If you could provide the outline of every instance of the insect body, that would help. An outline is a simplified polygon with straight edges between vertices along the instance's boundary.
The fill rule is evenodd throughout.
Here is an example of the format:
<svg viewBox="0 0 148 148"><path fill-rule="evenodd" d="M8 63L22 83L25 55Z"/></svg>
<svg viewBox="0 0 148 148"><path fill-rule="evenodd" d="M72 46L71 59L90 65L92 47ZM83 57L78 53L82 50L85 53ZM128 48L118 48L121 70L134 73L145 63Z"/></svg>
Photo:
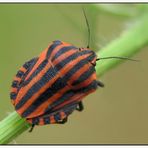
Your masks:
<svg viewBox="0 0 148 148"><path fill-rule="evenodd" d="M96 80L96 73L95 69L96 61L96 54L91 50L87 48L78 48L68 43L62 42L57 40L52 42L47 49L46 49L37 57L32 59L24 64L20 69L16 75L12 83L12 87L10 95L13 104L18 114L24 118L33 125L41 125L57 123L64 123L67 121L67 117L75 110L81 111L83 108L82 99L89 94L95 91L98 86L103 86L102 83Z"/></svg>
<svg viewBox="0 0 148 148"><path fill-rule="evenodd" d="M89 49L90 37L90 29L89 25L84 9L83 10L85 19L88 30L88 44L87 48L78 48L68 43L62 42L58 40L52 42L39 56L32 59L24 64L17 73L13 81L10 95L11 101L19 115L27 120L27 122L32 124L31 132L35 125L41 125L58 123L61 124L67 122L68 117L74 110L83 111L83 106L82 99L86 96L95 91L99 86L102 87L105 85L101 82L97 81L95 68L96 62L101 59L119 59L137 61L126 57L118 57L114 56L110 57L97 58L96 53Z"/></svg>

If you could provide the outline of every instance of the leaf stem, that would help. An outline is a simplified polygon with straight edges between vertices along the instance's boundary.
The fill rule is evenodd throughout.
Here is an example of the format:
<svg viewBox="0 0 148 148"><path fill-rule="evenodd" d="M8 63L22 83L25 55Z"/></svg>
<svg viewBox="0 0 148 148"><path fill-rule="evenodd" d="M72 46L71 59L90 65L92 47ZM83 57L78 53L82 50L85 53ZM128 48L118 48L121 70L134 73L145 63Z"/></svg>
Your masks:
<svg viewBox="0 0 148 148"><path fill-rule="evenodd" d="M15 139L15 138L26 130L30 127L30 124L25 121L25 119L21 118L18 114L18 113L14 111L13 113L12 113L3 120L0 123L0 144L6 144L10 142L11 142L11 140Z"/></svg>

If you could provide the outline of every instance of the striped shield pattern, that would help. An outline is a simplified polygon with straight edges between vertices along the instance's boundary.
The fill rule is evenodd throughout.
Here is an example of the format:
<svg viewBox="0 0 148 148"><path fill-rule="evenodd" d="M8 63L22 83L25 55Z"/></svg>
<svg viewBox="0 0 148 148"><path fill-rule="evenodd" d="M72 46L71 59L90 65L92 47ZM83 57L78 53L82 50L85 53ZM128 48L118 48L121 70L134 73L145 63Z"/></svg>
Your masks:
<svg viewBox="0 0 148 148"><path fill-rule="evenodd" d="M20 116L26 119L26 121L32 124L37 125L41 125L57 123L65 119L76 109L78 104L84 97L93 92L98 88L98 85L95 68L96 56L95 52L90 49L86 48L78 48L71 44L57 40L51 43L40 55L26 62L19 70L14 78L12 83L10 95L11 101L15 108L15 109Z"/></svg>

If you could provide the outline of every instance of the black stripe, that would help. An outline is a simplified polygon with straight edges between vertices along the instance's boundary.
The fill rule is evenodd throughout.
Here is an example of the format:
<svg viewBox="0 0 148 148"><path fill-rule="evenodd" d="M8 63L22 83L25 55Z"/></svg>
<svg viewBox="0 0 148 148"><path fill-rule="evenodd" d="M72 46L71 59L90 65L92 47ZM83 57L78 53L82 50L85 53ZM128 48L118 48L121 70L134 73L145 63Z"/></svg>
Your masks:
<svg viewBox="0 0 148 148"><path fill-rule="evenodd" d="M45 114L47 114L51 113L54 109L54 107L56 107L66 101L70 99L74 94L72 90L69 90L67 91L59 98L51 104L45 109Z"/></svg>
<svg viewBox="0 0 148 148"><path fill-rule="evenodd" d="M54 116L55 121L57 122L61 120L62 120L61 117L60 112L57 112Z"/></svg>
<svg viewBox="0 0 148 148"><path fill-rule="evenodd" d="M95 59L93 58L96 58L96 55L93 51L93 55L92 53L91 55L87 60L90 62Z"/></svg>
<svg viewBox="0 0 148 148"><path fill-rule="evenodd" d="M78 63L71 68L63 77L64 80L68 81L72 75L74 75L79 69L83 68L84 65L89 63L88 62L88 61L92 55L88 56L87 58L83 59Z"/></svg>
<svg viewBox="0 0 148 148"><path fill-rule="evenodd" d="M97 81L93 80L95 81L93 81L87 86L80 88L76 90L70 90L66 91L63 95L51 104L45 109L45 114L49 114L53 112L54 110L55 112L54 108L57 107L63 103L71 99L71 97L72 97L77 94L84 93L85 93L93 89L95 89L99 86L97 86ZM72 101L69 105L68 103L68 106L71 106L71 104L76 103L76 104L79 102L75 101L73 103Z"/></svg>
<svg viewBox="0 0 148 148"><path fill-rule="evenodd" d="M29 67L29 63L27 62L22 66L26 69L30 68Z"/></svg>
<svg viewBox="0 0 148 148"><path fill-rule="evenodd" d="M11 86L14 88L18 88L18 90L17 90L18 92L21 86L20 85L24 79L27 74L29 70L29 66L30 68L31 64L35 64L35 62L36 62L38 58L33 58L35 59L32 59L24 64L23 67L26 68L27 71L24 73L23 74L21 77L22 77L20 82L15 80L13 81ZM10 98L12 99L16 99L17 94L13 92L10 94ZM19 74L18 73L18 75L19 75Z"/></svg>
<svg viewBox="0 0 148 148"><path fill-rule="evenodd" d="M89 78L95 71L95 69L92 65L87 71L81 74L79 78L72 83L72 85L77 85L82 82Z"/></svg>
<svg viewBox="0 0 148 148"><path fill-rule="evenodd" d="M12 83L11 87L16 88L18 87L19 82L16 80L15 79Z"/></svg>
<svg viewBox="0 0 148 148"><path fill-rule="evenodd" d="M97 89L98 85L97 86L97 82L98 81L94 80L87 86L85 86L76 90L73 90L74 93L85 93L93 89Z"/></svg>
<svg viewBox="0 0 148 148"><path fill-rule="evenodd" d="M52 51L58 46L62 44L61 41L57 41L59 40L53 42L53 43L48 49L46 57L47 59L50 58Z"/></svg>
<svg viewBox="0 0 148 148"><path fill-rule="evenodd" d="M64 47L59 50L54 56L52 59L52 61L53 61L61 55L67 52L72 49L75 49L73 50L78 49L74 46L66 46L68 47Z"/></svg>
<svg viewBox="0 0 148 148"><path fill-rule="evenodd" d="M46 90L46 91L42 93L40 97L35 100L27 109L28 110L25 110L22 114L23 117L26 117L36 109L43 103L53 96L55 94L61 89L65 87L65 86L68 84L64 82L62 78L60 78L56 80L51 87Z"/></svg>
<svg viewBox="0 0 148 148"><path fill-rule="evenodd" d="M27 66L27 70L22 77L21 80L18 85L18 92L21 88L22 87L23 87L24 82L23 84L24 80L28 74L31 70L33 66L34 66L38 59L37 57L35 58L34 58L24 64L23 66L27 65L26 68Z"/></svg>
<svg viewBox="0 0 148 148"><path fill-rule="evenodd" d="M64 109L62 109L63 111L66 115L67 116L71 114L75 109L76 111L76 108L78 104L77 102L73 102L69 104L62 108Z"/></svg>
<svg viewBox="0 0 148 148"><path fill-rule="evenodd" d="M23 67L27 70L29 69L31 65L33 65L37 62L38 58L34 58L32 59L24 64L23 63ZM22 78L20 77L24 76L24 72L23 72L20 70L19 70L16 75L16 77ZM25 72L25 74L26 74L26 73Z"/></svg>
<svg viewBox="0 0 148 148"><path fill-rule="evenodd" d="M45 109L45 114L48 114L53 112L54 110L55 112L54 108L57 107L63 103L71 99L71 97L72 97L77 94L84 93L85 93L93 89L95 89L99 86L97 86L97 82L95 80L93 81L87 86L80 88L76 90L69 90L66 92L59 98L51 104L49 105L51 106L47 106L49 107ZM70 105L74 103L78 103L77 101L73 101L75 102L71 102L71 103L67 105L72 106Z"/></svg>
<svg viewBox="0 0 148 148"><path fill-rule="evenodd" d="M59 98L55 101L47 108L46 108L45 112L48 113L52 112L54 109L54 107L58 107L58 105L60 105L65 102L71 99L71 97L72 97L77 94L88 92L90 90L95 89L99 86L97 86L97 81L93 80L95 81L93 81L87 86L85 86L76 90L69 90L66 92Z"/></svg>
<svg viewBox="0 0 148 148"><path fill-rule="evenodd" d="M16 77L21 78L24 74L24 72L20 70L19 70L16 75Z"/></svg>
<svg viewBox="0 0 148 148"><path fill-rule="evenodd" d="M37 125L39 124L39 118L37 117L32 119L32 124Z"/></svg>
<svg viewBox="0 0 148 148"><path fill-rule="evenodd" d="M59 40L55 40L54 42L53 40L53 43L57 44L61 44L63 43Z"/></svg>
<svg viewBox="0 0 148 148"><path fill-rule="evenodd" d="M47 117L43 117L44 124L50 124L50 119L48 115Z"/></svg>
<svg viewBox="0 0 148 148"><path fill-rule="evenodd" d="M44 115L46 116L49 115L47 116L54 115L54 118L57 123L59 120L63 120L61 118L61 113L60 115L61 111L65 113L66 115L67 116L73 112L76 108L78 104L78 102L73 102L69 104L68 104L63 107L59 109L54 111L53 109L51 112L51 110L47 112L46 111Z"/></svg>
<svg viewBox="0 0 148 148"><path fill-rule="evenodd" d="M93 54L92 50L85 50L78 52L82 55L81 56L85 54Z"/></svg>
<svg viewBox="0 0 148 148"><path fill-rule="evenodd" d="M39 58L34 58L24 64L23 66L27 71L25 73L21 71L18 71L17 75L16 73L16 77L17 77L21 78L21 82L19 82L19 84L20 86L20 84L25 78L30 71L33 66L34 66L38 59ZM15 83L15 82L14 81L14 83ZM19 86L18 86L18 87L19 87Z"/></svg>
<svg viewBox="0 0 148 148"><path fill-rule="evenodd" d="M28 74L31 70L32 68L36 63L38 59L37 57L35 58L34 58L24 64L24 65L22 66L27 65L26 68L27 66L27 71L26 71L21 79L21 80L18 85L18 92L24 84L24 82L23 84L24 80Z"/></svg>
<svg viewBox="0 0 148 148"><path fill-rule="evenodd" d="M65 65L69 63L73 60L74 60L80 56L82 56L82 53L78 52L75 53L71 55L65 59L61 61L61 62L56 65L55 64L55 68L58 70L61 70ZM88 52L83 52L83 55L88 54Z"/></svg>
<svg viewBox="0 0 148 148"><path fill-rule="evenodd" d="M75 101L73 102L72 102L68 104L67 104L61 108L55 111L52 112L54 113L55 112L59 112L63 111L66 115L67 116L71 114L76 108L78 104L79 103Z"/></svg>
<svg viewBox="0 0 148 148"><path fill-rule="evenodd" d="M12 100L16 99L17 94L13 92L10 93L10 97Z"/></svg>
<svg viewBox="0 0 148 148"><path fill-rule="evenodd" d="M38 58L36 57L32 59L31 60L26 62L23 66L24 68L28 70L28 68L32 65L33 65L37 62Z"/></svg>
<svg viewBox="0 0 148 148"><path fill-rule="evenodd" d="M25 82L24 80L23 86L28 85L33 78L41 72L48 63L48 61L46 58L37 68L30 76ZM30 71L31 71L31 70L30 69Z"/></svg>
<svg viewBox="0 0 148 148"><path fill-rule="evenodd" d="M49 107L45 109L45 112L49 114L50 113L54 111L54 107L58 107L58 105L60 105L65 102L71 99L71 97L75 96L74 95L87 92L93 89L95 89L99 86L97 86L97 81L93 80L95 81L93 81L87 86L85 86L76 90L69 90L62 95L62 96L52 103ZM71 104L75 103L73 102L71 103L69 104Z"/></svg>
<svg viewBox="0 0 148 148"><path fill-rule="evenodd" d="M22 98L19 103L15 106L16 110L17 110L23 106L36 92L38 92L45 84L46 86L46 82L47 84L57 73L53 67L52 67L47 70L47 71L39 81L34 84Z"/></svg>

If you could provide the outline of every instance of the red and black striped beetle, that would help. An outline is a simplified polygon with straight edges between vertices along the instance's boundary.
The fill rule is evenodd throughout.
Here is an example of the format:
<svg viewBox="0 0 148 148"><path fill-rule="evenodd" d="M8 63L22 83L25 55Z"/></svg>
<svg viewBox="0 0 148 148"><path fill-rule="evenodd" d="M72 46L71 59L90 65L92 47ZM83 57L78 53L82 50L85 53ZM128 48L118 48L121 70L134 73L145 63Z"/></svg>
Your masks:
<svg viewBox="0 0 148 148"><path fill-rule="evenodd" d="M69 115L75 110L82 111L83 107L82 99L86 96L95 91L99 87L97 86L104 87L103 83L97 80L95 68L96 62L98 60L95 52L89 49L89 42L87 48L78 48L68 43L57 40L51 43L39 56L32 59L25 63L20 69L17 73L12 83L12 86L10 96L13 106L14 104L15 109L21 117L26 118L26 121L32 124L32 128L30 130L31 132L35 125L41 125L58 123L61 124L65 123L67 120ZM89 37L88 41L90 41L90 31L88 22L84 11L84 13L89 33ZM117 57L107 57L105 58L99 58L101 59L114 58L127 59L129 58Z"/></svg>
<svg viewBox="0 0 148 148"><path fill-rule="evenodd" d="M82 111L83 107L82 99L89 94L95 91L99 85L100 86L103 87L103 83L97 81L95 68L97 56L89 47L85 48L78 48L68 43L57 40L51 43L39 56L32 59L25 63L20 69L17 73L12 83L11 91L10 95L11 101L15 108L15 109L21 117L26 118L26 121L32 124L31 132L34 126L37 125L53 124L56 123L62 124L66 122L69 115L75 110ZM84 10L83 10L89 33L89 42L90 40L90 31L88 22Z"/></svg>
<svg viewBox="0 0 148 148"><path fill-rule="evenodd" d="M98 86L103 86L103 84L96 80L96 73L94 65L96 64L96 54L91 50L87 48L78 48L68 43L62 42L57 40L50 44L48 48L43 51L38 57L32 59L24 64L20 69L16 75L12 83L11 95L11 99L16 111L24 118L33 125L40 125L58 123L64 123L67 121L67 117L75 110L82 111L83 109L82 99L89 94L95 91Z"/></svg>

